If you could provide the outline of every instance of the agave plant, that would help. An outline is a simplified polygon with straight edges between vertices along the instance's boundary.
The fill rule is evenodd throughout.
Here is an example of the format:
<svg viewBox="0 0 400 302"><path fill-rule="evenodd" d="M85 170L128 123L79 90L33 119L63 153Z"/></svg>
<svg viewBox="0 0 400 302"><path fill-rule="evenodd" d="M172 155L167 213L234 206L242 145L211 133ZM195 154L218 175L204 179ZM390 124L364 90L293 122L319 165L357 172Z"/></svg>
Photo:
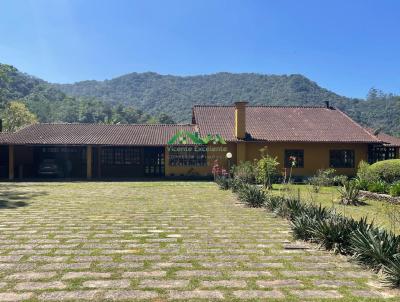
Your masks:
<svg viewBox="0 0 400 302"><path fill-rule="evenodd" d="M301 215L304 210L304 206L298 199L290 198L282 198L281 201L276 207L274 211L276 214L280 216L288 219L291 220Z"/></svg>
<svg viewBox="0 0 400 302"><path fill-rule="evenodd" d="M354 224L353 224L351 219L345 218L339 215L332 215L331 217L326 219L320 220L315 220L315 224L310 231L312 236L311 240L318 243L326 249L331 250L337 253L345 254L349 254L349 249L350 241L349 243L350 236L353 231Z"/></svg>
<svg viewBox="0 0 400 302"><path fill-rule="evenodd" d="M400 237L392 233L382 229L374 228L372 226L365 228L357 228L352 234L350 238L351 250L353 254L353 258L357 260L358 262L369 266L378 271L392 259L395 254L399 253L400 243Z"/></svg>
<svg viewBox="0 0 400 302"><path fill-rule="evenodd" d="M266 200L264 191L259 188L255 185L246 184L244 185L243 185L239 192L239 199L243 202L247 203L249 206L254 207L261 207L264 205L265 201Z"/></svg>
<svg viewBox="0 0 400 302"><path fill-rule="evenodd" d="M388 285L395 288L399 288L400 286L400 254L397 254L393 255L392 259L388 259L386 264L383 268L383 273L385 277L386 278L382 281L384 282Z"/></svg>
<svg viewBox="0 0 400 302"><path fill-rule="evenodd" d="M231 188L234 193L238 193L241 189L245 183L240 179L238 178L233 178L231 184Z"/></svg>
<svg viewBox="0 0 400 302"><path fill-rule="evenodd" d="M275 211L281 206L284 201L284 197L280 196L270 195L272 194L267 194L266 197L265 202L265 206L271 211Z"/></svg>
<svg viewBox="0 0 400 302"><path fill-rule="evenodd" d="M223 176L217 176L215 180L218 185L220 189L224 190L228 190L231 186L232 181L231 178L230 178Z"/></svg>
<svg viewBox="0 0 400 302"><path fill-rule="evenodd" d="M340 195L340 202L343 204L348 205L352 205L357 206L363 204L359 199L359 188L357 182L353 180L346 180L345 182L344 180L342 187L338 188Z"/></svg>
<svg viewBox="0 0 400 302"><path fill-rule="evenodd" d="M315 220L316 219L304 214L294 218L291 222L292 232L293 230L293 235L296 239L300 239L308 241L312 238L312 230L316 222Z"/></svg>
<svg viewBox="0 0 400 302"><path fill-rule="evenodd" d="M332 216L333 215L331 210L329 209L324 207L320 204L318 207L314 205L308 205L304 207L304 212L305 210L306 215L317 220L321 220L326 219Z"/></svg>

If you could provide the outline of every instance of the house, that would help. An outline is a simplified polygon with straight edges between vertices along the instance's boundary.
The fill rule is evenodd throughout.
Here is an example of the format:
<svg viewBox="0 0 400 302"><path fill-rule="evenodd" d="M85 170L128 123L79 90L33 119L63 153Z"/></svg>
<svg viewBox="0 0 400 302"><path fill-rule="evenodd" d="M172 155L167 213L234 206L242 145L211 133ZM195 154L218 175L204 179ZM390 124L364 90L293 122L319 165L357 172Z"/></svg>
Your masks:
<svg viewBox="0 0 400 302"><path fill-rule="evenodd" d="M260 149L266 147L269 154L277 157L282 173L290 166L289 157L296 157L293 175L302 176L311 176L319 169L333 167L341 174L354 175L358 164L361 160L372 162L379 160L399 157L400 139L382 133L376 134L358 124L341 111L330 106L308 107L248 106L247 102L237 102L232 106L194 106L191 124L171 125L124 125L86 124L36 124L28 126L14 133L0 133L0 178L4 180L45 178L90 179L97 179L188 176L206 176L211 174L213 164L217 161L219 165L227 168L241 161L252 161L260 157Z"/></svg>

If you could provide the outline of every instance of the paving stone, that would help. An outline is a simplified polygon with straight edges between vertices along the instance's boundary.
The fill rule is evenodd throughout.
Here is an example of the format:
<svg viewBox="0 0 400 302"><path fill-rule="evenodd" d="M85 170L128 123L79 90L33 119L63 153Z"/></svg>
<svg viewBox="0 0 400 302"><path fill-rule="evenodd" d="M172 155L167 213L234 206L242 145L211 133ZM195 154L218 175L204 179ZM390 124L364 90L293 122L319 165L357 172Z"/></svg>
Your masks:
<svg viewBox="0 0 400 302"><path fill-rule="evenodd" d="M245 263L246 267L253 268L283 268L284 266L284 264L282 263Z"/></svg>
<svg viewBox="0 0 400 302"><path fill-rule="evenodd" d="M134 262L127 263L125 262L118 263L112 262L107 262L105 263L97 263L96 266L100 268L107 269L115 269L113 268L120 269L127 269L142 268L144 265L144 263Z"/></svg>
<svg viewBox="0 0 400 302"><path fill-rule="evenodd" d="M233 294L236 298L243 299L264 299L268 298L275 299L280 299L285 297L283 293L279 291L275 290L268 291L260 290L240 290L238 291L234 291Z"/></svg>
<svg viewBox="0 0 400 302"><path fill-rule="evenodd" d="M162 263L154 263L152 264L152 268L158 268L156 269L165 268L170 268L174 267L185 268L191 268L193 267L192 263L186 263L168 262L164 262Z"/></svg>
<svg viewBox="0 0 400 302"><path fill-rule="evenodd" d="M322 276L326 276L327 274L327 272L323 271L281 271L281 274L287 277L305 277Z"/></svg>
<svg viewBox="0 0 400 302"><path fill-rule="evenodd" d="M183 299L206 299L210 300L219 299L224 299L224 296L222 292L214 290L213 291L205 290L193 290L191 291L170 291L168 295L170 299L178 300Z"/></svg>
<svg viewBox="0 0 400 302"><path fill-rule="evenodd" d="M218 287L237 288L245 288L247 285L246 281L242 280L219 280L217 281L201 281L200 284L201 287L211 288Z"/></svg>
<svg viewBox="0 0 400 302"><path fill-rule="evenodd" d="M22 301L27 300L33 298L34 294L30 292L23 293L7 292L3 292L1 293L0 294L0 300L1 302L5 301L10 302Z"/></svg>
<svg viewBox="0 0 400 302"><path fill-rule="evenodd" d="M328 272L339 278L367 278L372 276L372 273L365 271L340 271L336 272Z"/></svg>
<svg viewBox="0 0 400 302"><path fill-rule="evenodd" d="M39 297L38 297L40 301L62 301L79 300L96 301L100 297L101 291L95 290L80 290L78 291L61 291L45 292L39 295Z"/></svg>
<svg viewBox="0 0 400 302"><path fill-rule="evenodd" d="M87 278L95 279L102 278L109 278L111 277L111 273L102 272L104 273L98 272L68 272L61 278L65 280Z"/></svg>
<svg viewBox="0 0 400 302"><path fill-rule="evenodd" d="M51 270L74 270L89 269L91 265L91 263L50 263L42 266L38 267L38 270L46 271Z"/></svg>
<svg viewBox="0 0 400 302"><path fill-rule="evenodd" d="M73 261L78 262L84 262L99 261L108 262L113 260L112 257L108 256L77 256L73 258Z"/></svg>
<svg viewBox="0 0 400 302"><path fill-rule="evenodd" d="M158 297L158 293L156 292L150 291L130 290L112 290L114 291L109 291L105 292L105 296L104 294L105 299L114 301L125 300L135 300L154 299Z"/></svg>
<svg viewBox="0 0 400 302"><path fill-rule="evenodd" d="M138 271L136 272L124 272L122 275L123 278L152 278L152 277L156 278L161 277L165 277L166 275L166 271Z"/></svg>
<svg viewBox="0 0 400 302"><path fill-rule="evenodd" d="M24 256L20 255L13 255L9 256L0 256L0 262L17 262Z"/></svg>
<svg viewBox="0 0 400 302"><path fill-rule="evenodd" d="M64 262L68 261L69 257L61 256L41 256L33 255L35 256L30 256L27 260L27 261L38 262Z"/></svg>
<svg viewBox="0 0 400 302"><path fill-rule="evenodd" d="M315 285L319 287L329 287L333 288L344 287L354 287L358 284L353 281L335 280L317 280L313 282L314 284Z"/></svg>
<svg viewBox="0 0 400 302"><path fill-rule="evenodd" d="M128 280L122 279L124 280L92 280L83 282L82 286L84 287L91 288L128 288L130 285L130 281Z"/></svg>
<svg viewBox="0 0 400 302"><path fill-rule="evenodd" d="M299 298L306 299L312 298L319 299L336 299L344 297L338 291L334 290L324 290L326 291L320 290L294 290L296 291L291 291L291 295L292 294L299 297Z"/></svg>
<svg viewBox="0 0 400 302"><path fill-rule="evenodd" d="M55 272L25 272L23 273L17 273L9 275L8 275L4 278L7 280L34 280L49 279L54 277L58 274Z"/></svg>
<svg viewBox="0 0 400 302"><path fill-rule="evenodd" d="M259 277L272 276L271 272L265 271L233 271L229 273L234 277L238 277L249 278Z"/></svg>
<svg viewBox="0 0 400 302"><path fill-rule="evenodd" d="M159 255L124 255L123 257L122 255L122 260L129 261L157 261L161 260L161 256Z"/></svg>
<svg viewBox="0 0 400 302"><path fill-rule="evenodd" d="M368 290L354 290L350 293L354 296L364 298L383 298L386 296L381 293L376 291Z"/></svg>
<svg viewBox="0 0 400 302"><path fill-rule="evenodd" d="M234 268L240 265L239 263L233 262L201 262L200 265L206 268L224 268L228 267L230 268Z"/></svg>
<svg viewBox="0 0 400 302"><path fill-rule="evenodd" d="M39 290L58 289L65 289L66 285L62 282L58 281L54 281L52 282L29 282L17 283L15 287L15 290L28 290L32 291Z"/></svg>
<svg viewBox="0 0 400 302"><path fill-rule="evenodd" d="M274 288L285 287L283 288L290 287L301 287L304 285L299 280L289 279L285 280L260 280L256 281L256 285L262 288Z"/></svg>
<svg viewBox="0 0 400 302"><path fill-rule="evenodd" d="M141 288L148 288L146 287L153 288L162 288L166 289L173 288L183 288L188 286L190 281L186 280L155 280L151 279L149 280L144 280L140 281L139 286Z"/></svg>
<svg viewBox="0 0 400 302"><path fill-rule="evenodd" d="M23 271L32 270L36 268L36 264L30 263L0 263L0 271L6 271L10 270L17 271Z"/></svg>
<svg viewBox="0 0 400 302"><path fill-rule="evenodd" d="M210 270L191 270L193 271L188 270L186 271L177 271L175 276L188 278L191 277L219 277L223 274L221 272Z"/></svg>

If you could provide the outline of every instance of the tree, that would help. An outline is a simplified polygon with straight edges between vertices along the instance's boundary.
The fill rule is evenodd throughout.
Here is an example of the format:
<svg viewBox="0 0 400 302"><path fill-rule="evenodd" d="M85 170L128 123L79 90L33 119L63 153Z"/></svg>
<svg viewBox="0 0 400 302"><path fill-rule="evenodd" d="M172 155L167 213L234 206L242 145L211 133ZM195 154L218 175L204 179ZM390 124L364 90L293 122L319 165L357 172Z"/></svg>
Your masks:
<svg viewBox="0 0 400 302"><path fill-rule="evenodd" d="M13 132L24 126L32 124L37 122L37 119L35 115L29 111L25 104L17 101L13 101L8 103L5 109L3 114L4 124L4 129L7 131Z"/></svg>
<svg viewBox="0 0 400 302"><path fill-rule="evenodd" d="M168 115L164 113L162 113L158 118L158 122L161 124L175 124L175 121Z"/></svg>
<svg viewBox="0 0 400 302"><path fill-rule="evenodd" d="M257 180L258 182L262 183L265 188L268 189L272 189L272 184L273 180L277 175L278 174L277 167L279 164L276 157L274 157L270 156L267 152L267 147L260 149L261 157L261 159L256 162Z"/></svg>

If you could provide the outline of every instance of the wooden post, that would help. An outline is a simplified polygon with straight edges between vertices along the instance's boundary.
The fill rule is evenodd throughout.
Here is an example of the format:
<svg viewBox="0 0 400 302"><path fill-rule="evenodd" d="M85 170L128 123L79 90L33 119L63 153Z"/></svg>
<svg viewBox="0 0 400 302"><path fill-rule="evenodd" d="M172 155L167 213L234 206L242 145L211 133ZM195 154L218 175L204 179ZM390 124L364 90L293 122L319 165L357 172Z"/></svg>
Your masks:
<svg viewBox="0 0 400 302"><path fill-rule="evenodd" d="M100 178L101 178L101 146L98 146L97 149L97 177Z"/></svg>
<svg viewBox="0 0 400 302"><path fill-rule="evenodd" d="M87 179L92 179L92 157L93 159L92 152L92 146L87 146L86 155L87 174Z"/></svg>
<svg viewBox="0 0 400 302"><path fill-rule="evenodd" d="M9 145L9 155L8 157L9 161L8 165L9 175L9 180L13 180L14 178L14 147L13 145Z"/></svg>

